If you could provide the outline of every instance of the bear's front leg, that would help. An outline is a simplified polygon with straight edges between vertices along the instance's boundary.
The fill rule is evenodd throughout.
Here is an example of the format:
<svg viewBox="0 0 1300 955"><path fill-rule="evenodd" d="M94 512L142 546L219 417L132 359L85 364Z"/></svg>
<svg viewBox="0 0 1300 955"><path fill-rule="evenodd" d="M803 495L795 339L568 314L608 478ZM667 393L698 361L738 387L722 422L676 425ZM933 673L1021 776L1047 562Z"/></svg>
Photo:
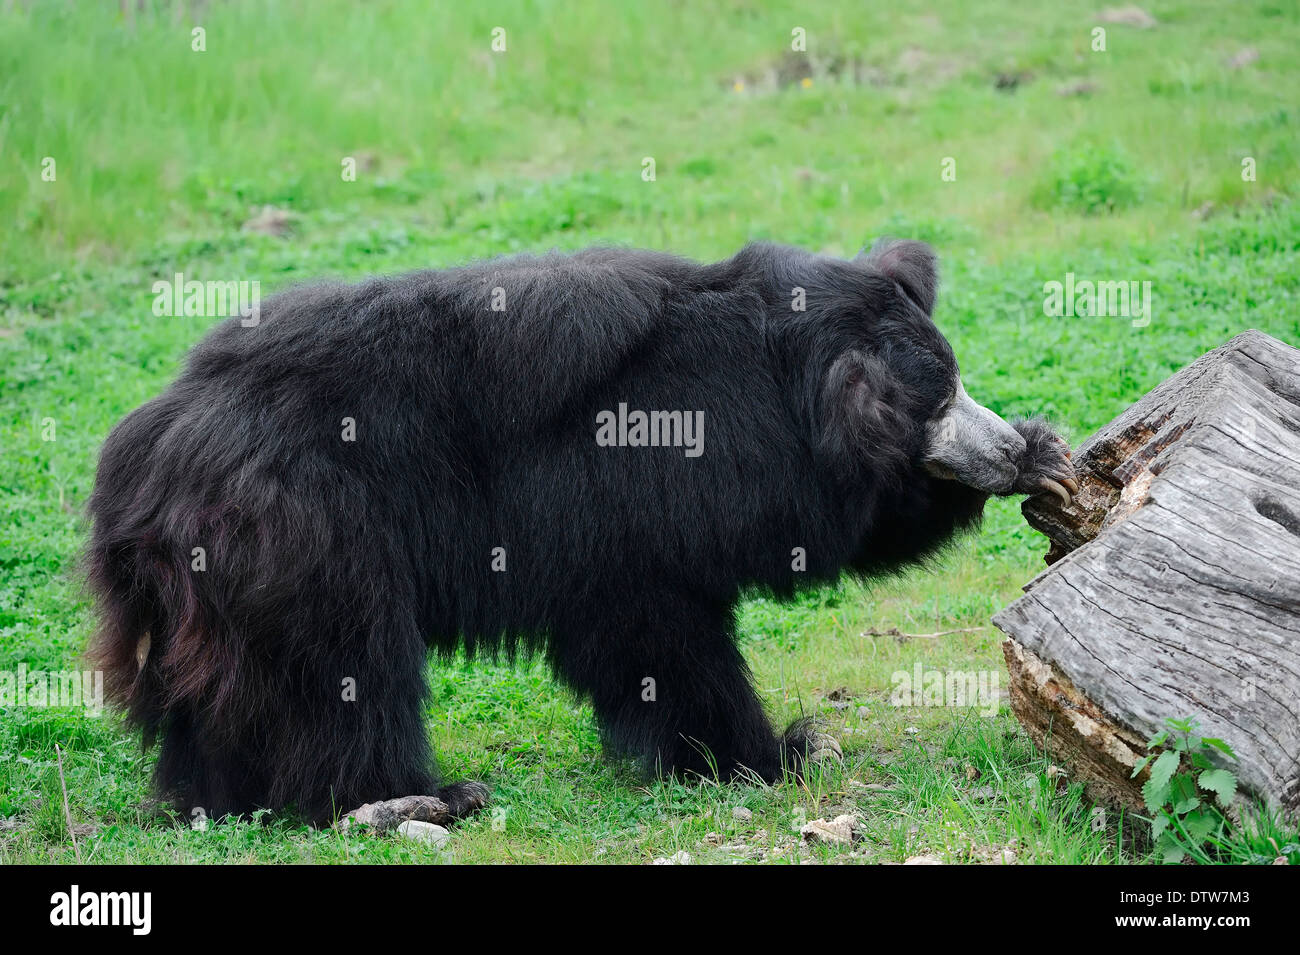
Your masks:
<svg viewBox="0 0 1300 955"><path fill-rule="evenodd" d="M840 756L839 744L806 721L799 721L780 739L774 734L752 684L750 672L734 641L730 606L706 607L675 594L656 601L639 600L641 612L619 614L619 622L594 623L575 639L570 635L554 648L558 673L566 682L590 694L606 746L616 753L635 757L647 771L663 775L696 776L725 780L757 777L768 783L779 782L787 768L799 774L807 765Z"/></svg>

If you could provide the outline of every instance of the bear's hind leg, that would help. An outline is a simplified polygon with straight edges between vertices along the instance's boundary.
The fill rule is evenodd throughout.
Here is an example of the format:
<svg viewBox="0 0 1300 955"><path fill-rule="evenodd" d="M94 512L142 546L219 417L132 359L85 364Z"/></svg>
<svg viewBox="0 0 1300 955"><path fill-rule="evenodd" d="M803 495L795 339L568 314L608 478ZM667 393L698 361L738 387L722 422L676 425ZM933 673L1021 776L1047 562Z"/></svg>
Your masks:
<svg viewBox="0 0 1300 955"><path fill-rule="evenodd" d="M388 607L309 594L275 616L259 615L254 631L223 629L206 634L209 643L239 646L238 680L226 695L211 685L168 717L158 767L159 788L177 795L187 816L199 811L212 818L264 809L292 808L311 823L325 824L365 803L383 802L410 795L432 795L444 800L451 818L467 816L487 803L487 787L471 782L440 786L425 719L427 654L414 618L390 590ZM344 588L345 595L363 592Z"/></svg>
<svg viewBox="0 0 1300 955"><path fill-rule="evenodd" d="M412 617L399 620L388 614L371 628L368 641L353 645L330 664L332 673L322 673L319 682L322 709L313 715L311 707L304 707L304 736L315 725L317 745L325 743L327 760L318 765L310 785L319 795L308 814L319 821L324 814L340 817L366 803L400 804L409 796L435 796L447 805L436 821L445 822L466 817L487 805L489 789L480 782L464 781L444 785L439 782L425 717L427 699L426 648ZM329 806L322 804L321 782L329 782ZM370 641L382 644L382 650L365 646ZM345 698L340 689L355 689Z"/></svg>

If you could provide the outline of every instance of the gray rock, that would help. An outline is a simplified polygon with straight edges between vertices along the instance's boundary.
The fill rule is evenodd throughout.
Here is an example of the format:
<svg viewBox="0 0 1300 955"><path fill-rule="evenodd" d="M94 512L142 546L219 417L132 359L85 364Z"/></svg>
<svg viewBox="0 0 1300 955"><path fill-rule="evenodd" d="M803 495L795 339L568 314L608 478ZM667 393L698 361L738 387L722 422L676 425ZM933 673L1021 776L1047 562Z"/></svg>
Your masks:
<svg viewBox="0 0 1300 955"><path fill-rule="evenodd" d="M800 834L805 841L826 844L849 844L860 836L858 819L851 815L846 814L835 817L833 820L817 819L810 822L800 828Z"/></svg>

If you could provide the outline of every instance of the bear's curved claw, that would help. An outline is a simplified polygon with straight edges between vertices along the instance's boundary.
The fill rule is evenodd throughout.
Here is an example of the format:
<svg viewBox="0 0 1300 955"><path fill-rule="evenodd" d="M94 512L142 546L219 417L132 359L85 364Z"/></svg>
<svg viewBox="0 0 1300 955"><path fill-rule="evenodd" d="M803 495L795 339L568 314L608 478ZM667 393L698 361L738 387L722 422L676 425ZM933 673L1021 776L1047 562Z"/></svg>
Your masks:
<svg viewBox="0 0 1300 955"><path fill-rule="evenodd" d="M1069 506L1072 502L1071 493L1063 483L1049 478L1041 478L1039 485L1043 492L1050 493L1056 496L1060 501L1063 506ZM1077 492L1077 483L1075 489ZM1072 484L1076 482L1070 481Z"/></svg>

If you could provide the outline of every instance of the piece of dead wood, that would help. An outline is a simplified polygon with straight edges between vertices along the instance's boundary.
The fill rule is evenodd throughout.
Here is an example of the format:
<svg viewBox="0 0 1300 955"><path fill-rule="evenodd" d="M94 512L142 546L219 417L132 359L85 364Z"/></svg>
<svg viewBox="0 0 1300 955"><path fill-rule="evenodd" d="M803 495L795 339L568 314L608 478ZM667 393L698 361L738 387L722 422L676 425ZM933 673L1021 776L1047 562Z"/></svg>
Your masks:
<svg viewBox="0 0 1300 955"><path fill-rule="evenodd" d="M958 628L930 633L916 633L902 632L897 627L892 627L885 630L871 629L861 632L859 637L878 637L889 636L895 638L900 644L912 639L933 639L949 635L984 631L989 628L982 626Z"/></svg>
<svg viewBox="0 0 1300 955"><path fill-rule="evenodd" d="M1148 767L1132 779L1132 769L1167 719L1195 718L1205 736L1222 738L1236 750L1238 761L1209 757L1238 776L1243 795L1255 794L1290 813L1300 813L1300 351L1259 331L1249 331L1200 358L1155 388L1073 452L1081 490L1065 508L1039 495L1022 505L1027 521L1050 538L1049 567L1024 587L1025 595L993 618L1009 638L1004 644L1012 708L1034 740L1086 784L1094 801L1140 809Z"/></svg>

